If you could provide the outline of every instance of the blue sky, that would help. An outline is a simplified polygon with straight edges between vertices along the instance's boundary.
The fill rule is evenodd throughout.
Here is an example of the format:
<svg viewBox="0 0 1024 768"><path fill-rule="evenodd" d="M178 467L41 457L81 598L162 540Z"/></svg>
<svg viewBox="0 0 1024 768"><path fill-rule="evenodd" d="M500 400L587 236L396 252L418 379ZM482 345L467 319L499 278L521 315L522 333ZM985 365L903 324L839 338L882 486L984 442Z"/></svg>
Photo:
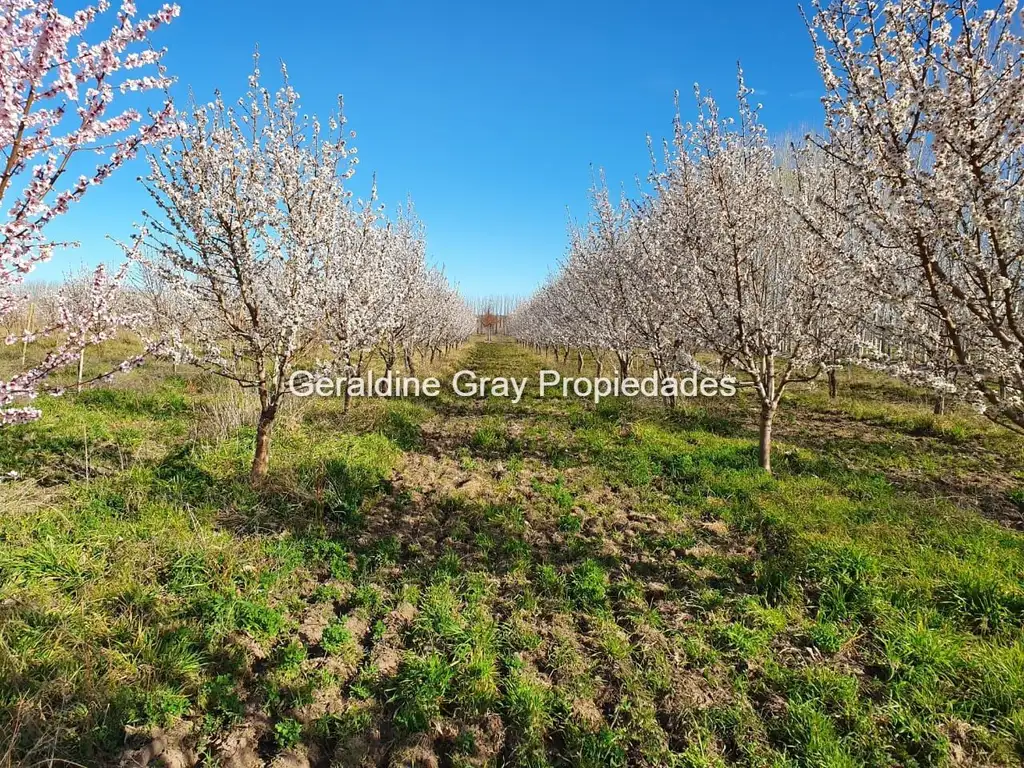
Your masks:
<svg viewBox="0 0 1024 768"><path fill-rule="evenodd" d="M353 189L364 194L375 170L383 200L392 208L410 194L427 229L429 253L469 295L527 294L541 282L563 254L568 213L585 217L593 167L604 167L610 184L630 183L650 168L644 136L665 137L671 132L674 89L680 89L684 119L693 114L692 85L698 81L728 108L733 101L737 59L764 106L763 116L771 132L780 133L820 123L820 83L804 23L793 0L748 0L636 2L400 2L392 0L282 2L278 0L178 0L183 13L155 39L169 50L164 62L179 81L174 96L183 100L189 88L204 102L219 87L232 100L244 91L254 45L259 43L265 82L275 86L277 61L284 59L307 112L327 114L341 92L362 159ZM135 178L146 169L139 162L88 195L50 234L82 242L78 251L60 254L32 276L52 280L79 264L115 260L118 250L105 237L126 238L149 200ZM155 0L139 0L140 12L156 8Z"/></svg>

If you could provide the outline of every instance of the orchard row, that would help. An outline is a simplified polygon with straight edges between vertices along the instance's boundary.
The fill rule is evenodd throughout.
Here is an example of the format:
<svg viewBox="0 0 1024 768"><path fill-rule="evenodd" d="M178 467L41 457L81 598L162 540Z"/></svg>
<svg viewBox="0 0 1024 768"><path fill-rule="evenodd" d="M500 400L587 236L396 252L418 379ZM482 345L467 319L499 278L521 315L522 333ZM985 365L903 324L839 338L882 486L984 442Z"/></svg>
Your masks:
<svg viewBox="0 0 1024 768"><path fill-rule="evenodd" d="M787 387L826 375L835 394L835 369L848 364L871 365L933 390L940 405L948 398L966 401L1011 429L1024 430L1024 274L1024 43L1017 1L1009 0L988 11L977 1L816 0L807 26L823 82L824 130L796 142L772 141L740 71L737 118L723 116L715 99L697 89L697 117L688 123L677 117L674 134L637 197L616 200L603 183L594 190L591 221L574 229L562 268L510 321L511 332L525 342L554 348L588 350L598 359L614 352L624 376L639 354L663 377L697 366L708 352L741 374L760 410L762 467L770 470L772 422Z"/></svg>
<svg viewBox="0 0 1024 768"><path fill-rule="evenodd" d="M427 264L423 229L410 204L387 218L374 189L366 200L356 200L347 186L359 160L341 109L324 121L303 116L298 97L282 65L283 85L274 92L261 84L258 55L245 96L232 103L220 96L178 111L170 101L146 116L131 108L112 114L114 100L130 91L162 91L172 82L161 65L162 52L147 46L152 32L178 15L177 6L166 6L149 18L137 19L134 1L124 0L110 36L89 42L107 3L63 17L48 0L3 4L0 53L6 72L0 134L8 161L0 179L0 197L9 214L0 239L0 316L11 328L6 343L23 347L22 370L0 385L0 424L18 423L40 416L30 401L50 387L46 380L82 357L84 350L128 330L141 335L146 351L118 367L126 371L153 354L197 366L258 394L260 406L252 477L266 474L271 430L295 366L314 359L322 370L360 376L371 358L379 357L388 373L400 359L414 373L414 354L441 355L475 330L475 314L441 272ZM134 242L124 246L128 265L113 277L102 267L86 280L71 281L59 291L45 317L27 316L23 278L38 264L50 258L56 246L45 234L49 223L145 147L149 146L149 174L141 180L153 203ZM87 151L103 155L100 165L66 189L66 170L83 163ZM49 353L27 365L27 347L45 337L53 341ZM127 273L141 277L140 284L126 291Z"/></svg>

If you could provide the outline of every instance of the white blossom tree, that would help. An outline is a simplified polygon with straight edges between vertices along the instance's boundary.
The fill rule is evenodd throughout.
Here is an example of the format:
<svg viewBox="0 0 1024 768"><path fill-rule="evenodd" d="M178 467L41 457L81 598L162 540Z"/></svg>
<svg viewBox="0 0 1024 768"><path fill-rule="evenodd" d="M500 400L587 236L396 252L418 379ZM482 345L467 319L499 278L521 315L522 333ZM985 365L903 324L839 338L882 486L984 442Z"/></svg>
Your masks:
<svg viewBox="0 0 1024 768"><path fill-rule="evenodd" d="M133 0L123 0L110 33L98 38L91 33L110 5L105 1L77 11L71 16L61 14L52 0L1 0L0 11L0 109L0 204L6 209L0 234L0 319L11 315L25 305L24 278L37 266L51 258L56 248L72 244L54 242L46 233L49 225L83 197L89 188L100 185L146 144L166 137L175 113L167 100L159 111L144 115L136 108L116 109L113 102L129 93L165 90L171 82L161 64L162 51L145 46L153 32L179 14L177 5L165 5L150 16L139 17ZM85 346L107 340L128 323L130 315L117 316L111 312L120 278L101 267L95 273L79 314L66 302L49 322L8 334L6 344L25 346L45 336L56 338L56 345L29 368L0 383L0 426L39 418L39 410L26 404L36 397L53 373L76 361ZM69 181L74 169L87 163L90 172ZM84 157L102 154L98 165ZM138 362L134 359L118 367L124 369Z"/></svg>
<svg viewBox="0 0 1024 768"><path fill-rule="evenodd" d="M816 340L821 364L827 377L830 400L838 397L838 371L847 365L872 365L882 340L892 341L892 326L884 320L889 317L872 286L858 268L858 262L874 244L852 227L846 214L851 198L851 171L811 141L798 145L792 142L775 150L782 166L791 209L811 236L804 239L802 247L809 252L808 262L816 270L821 291L829 296L820 318Z"/></svg>
<svg viewBox="0 0 1024 768"><path fill-rule="evenodd" d="M465 340L476 329L476 315L470 306L449 281L441 270L430 268L411 308L412 328L405 352L407 371L415 374L414 354L417 349L424 354L429 352L432 358L446 349Z"/></svg>
<svg viewBox="0 0 1024 768"><path fill-rule="evenodd" d="M974 0L885 0L815 0L809 25L826 90L827 135L817 140L823 150L849 170L852 193L844 214L869 245L855 262L883 306L880 314L889 325L888 342L877 350L879 362L898 375L969 399L994 420L1024 432L1024 328L1021 262L1024 251L1024 43L1021 33L1022 17L1015 0L984 5Z"/></svg>
<svg viewBox="0 0 1024 768"><path fill-rule="evenodd" d="M370 356L379 352L389 373L400 353L411 367L414 348L459 342L472 332L471 312L441 274L427 267L422 226L408 205L390 222L377 202L375 183L368 201L354 206L345 184L358 162L340 108L326 126L300 116L298 95L287 81L274 94L259 84L258 60L246 95L235 108L227 106L220 95L209 105L195 106L177 142L153 159L148 185L159 212L147 214L149 255L136 257L147 270L149 284L172 291L174 299L148 291L151 303L176 316L160 323L176 360L194 365L255 391L260 405L251 477L257 483L267 474L272 427L298 364L318 363L320 370L358 377Z"/></svg>
<svg viewBox="0 0 1024 768"><path fill-rule="evenodd" d="M637 206L624 201L615 208L602 188L594 196L595 217L589 229L571 236L570 254L558 275L515 315L512 329L528 338L579 343L589 333L594 343L619 355L621 376L626 375L631 352L644 349L661 378L699 367L697 352L715 352L724 365L740 369L758 404L760 466L770 472L773 422L785 391L792 384L817 378L839 352L854 345L865 300L843 256L849 250L827 205L835 180L821 161L798 166L795 155L775 151L739 73L739 121L722 117L714 100L698 93L698 119L686 125L677 120L675 139L667 150L666 167L653 175L653 188Z"/></svg>
<svg viewBox="0 0 1024 768"><path fill-rule="evenodd" d="M375 185L369 200L362 204L342 236L335 238L328 252L322 284L325 313L324 339L333 356L324 369L357 377L363 375L370 360L376 353L385 365L385 374L389 373L402 355L408 373L415 375L414 357L417 350L434 356L443 349L460 342L472 333L474 325L472 311L440 271L428 267L423 227L414 214L411 202L399 211L394 222L383 217L383 207L376 205ZM350 403L346 390L346 409Z"/></svg>
<svg viewBox="0 0 1024 768"><path fill-rule="evenodd" d="M352 223L342 182L354 171L355 150L349 147L340 108L324 130L318 121L301 117L297 93L287 81L274 94L259 84L258 57L247 95L234 107L228 107L219 94L210 105L195 106L177 144L168 146L153 160L148 185L160 214L147 214L155 257L144 260L145 266L185 298L186 315L178 325L189 328L189 336L172 340L183 360L256 392L260 405L251 475L255 483L268 472L271 432L290 376L298 361L316 344L324 315L322 281L330 254L351 232Z"/></svg>
<svg viewBox="0 0 1024 768"><path fill-rule="evenodd" d="M399 212L396 222L386 222L377 234L386 264L387 288L382 295L382 302L377 309L379 328L376 349L384 364L386 375L390 373L399 359L414 342L419 313L422 308L422 298L429 276L426 254L425 236L422 225L411 208Z"/></svg>
<svg viewBox="0 0 1024 768"><path fill-rule="evenodd" d="M848 294L834 290L843 282L841 266L832 249L808 228L799 213L804 200L791 193L793 172L779 158L758 116L759 105L751 104L741 71L738 91L739 119L723 118L713 97L698 94L698 120L677 128L675 154L662 184L664 201L678 222L670 228L680 235L668 248L686 261L691 298L681 306L701 348L712 350L745 374L759 406L759 455L761 467L770 473L773 422L784 393L791 384L816 378L823 370L828 350L847 334L849 321L838 302Z"/></svg>
<svg viewBox="0 0 1024 768"><path fill-rule="evenodd" d="M376 345L389 322L395 265L386 237L386 232L380 225L382 207L376 204L376 187L375 183L369 200L362 204L359 213L351 216L351 226L334 239L328 251L324 267L323 294L325 317L324 340L332 353L325 369L351 376L361 375L367 351ZM338 216L345 216L347 209L343 207ZM346 392L345 408L350 404Z"/></svg>

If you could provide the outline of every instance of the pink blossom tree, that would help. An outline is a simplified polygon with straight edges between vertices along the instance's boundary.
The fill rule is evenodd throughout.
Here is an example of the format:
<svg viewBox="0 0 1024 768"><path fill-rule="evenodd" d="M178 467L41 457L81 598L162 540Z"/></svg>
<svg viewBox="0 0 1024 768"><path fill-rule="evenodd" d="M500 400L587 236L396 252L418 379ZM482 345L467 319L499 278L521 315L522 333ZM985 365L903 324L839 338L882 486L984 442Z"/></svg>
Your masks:
<svg viewBox="0 0 1024 768"><path fill-rule="evenodd" d="M165 90L171 82L161 64L163 52L145 45L153 32L179 14L177 5L166 5L151 15L139 18L133 0L123 0L110 33L97 40L89 34L110 5L106 0L65 17L51 0L1 0L0 5L0 142L3 148L0 171L0 204L6 209L0 234L0 319L17 311L24 303L24 278L37 266L51 258L55 248L72 244L55 242L46 235L48 225L137 154L142 145L165 138L175 115L168 99L159 111L143 115L137 108L115 109L115 98L134 92ZM6 344L26 344L45 336L55 337L58 343L40 362L0 383L0 426L37 419L41 412L27 404L45 388L48 377L76 360L85 346L107 340L131 321L133 315L114 312L114 299L123 271L112 276L102 267L95 272L85 301L63 303L54 320L40 329L8 334ZM68 177L85 153L103 157L88 173L70 181ZM126 368L139 362L133 359L119 367Z"/></svg>

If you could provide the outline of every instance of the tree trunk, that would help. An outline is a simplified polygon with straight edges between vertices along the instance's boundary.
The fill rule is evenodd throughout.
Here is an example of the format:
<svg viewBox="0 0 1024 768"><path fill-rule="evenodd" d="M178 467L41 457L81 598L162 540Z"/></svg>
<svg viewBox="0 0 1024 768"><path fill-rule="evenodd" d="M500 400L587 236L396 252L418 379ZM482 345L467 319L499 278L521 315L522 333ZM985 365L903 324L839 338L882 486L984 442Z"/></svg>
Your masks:
<svg viewBox="0 0 1024 768"><path fill-rule="evenodd" d="M577 353L577 374L582 373L584 362L584 358L582 350L578 348Z"/></svg>
<svg viewBox="0 0 1024 768"><path fill-rule="evenodd" d="M28 315L23 342L22 342L21 365L22 369L24 369L26 365L28 341L28 336L32 333L34 320L35 304L31 303L29 306Z"/></svg>
<svg viewBox="0 0 1024 768"><path fill-rule="evenodd" d="M654 368L654 377L659 384L658 388L660 393L661 388L660 384L663 380L663 376L661 364L659 357L652 354L652 361ZM660 394L663 404L667 409L672 407L670 395Z"/></svg>
<svg viewBox="0 0 1024 768"><path fill-rule="evenodd" d="M834 369L830 369L828 372L829 398L833 400L837 398L838 392L838 387L837 374Z"/></svg>
<svg viewBox="0 0 1024 768"><path fill-rule="evenodd" d="M380 350L380 354L385 366L385 377L389 376L397 359L397 352L395 342L391 341L388 346Z"/></svg>
<svg viewBox="0 0 1024 768"><path fill-rule="evenodd" d="M944 415L946 412L946 408L945 393L937 393L934 402L934 415Z"/></svg>
<svg viewBox="0 0 1024 768"><path fill-rule="evenodd" d="M629 376L630 360L629 356L618 352L616 353L619 363L620 378L626 378Z"/></svg>
<svg viewBox="0 0 1024 768"><path fill-rule="evenodd" d="M269 406L261 411L257 427L255 451L251 472L251 481L255 484L260 482L267 474L269 466L269 450L271 433L276 413L276 406Z"/></svg>
<svg viewBox="0 0 1024 768"><path fill-rule="evenodd" d="M772 430L773 421L776 408L765 405L762 405L760 425L759 446L759 456L761 468L770 474L772 473L771 460Z"/></svg>

